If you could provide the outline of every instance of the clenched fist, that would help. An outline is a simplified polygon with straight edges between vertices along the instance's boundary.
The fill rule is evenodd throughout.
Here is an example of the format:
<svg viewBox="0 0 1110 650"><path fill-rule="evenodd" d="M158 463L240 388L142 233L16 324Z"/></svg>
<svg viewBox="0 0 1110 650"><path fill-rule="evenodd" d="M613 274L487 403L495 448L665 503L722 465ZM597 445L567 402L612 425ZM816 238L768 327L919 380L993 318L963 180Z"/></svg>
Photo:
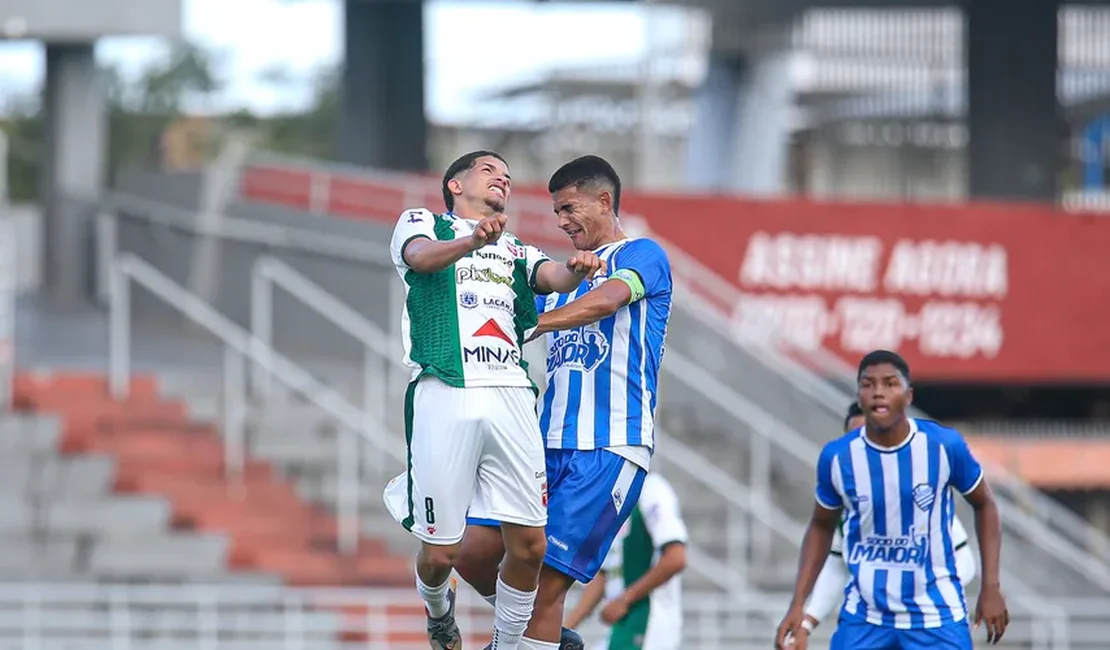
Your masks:
<svg viewBox="0 0 1110 650"><path fill-rule="evenodd" d="M489 244L496 243L503 232L508 218L502 213L498 213L482 219L477 223L471 236L471 245L474 250L479 249Z"/></svg>
<svg viewBox="0 0 1110 650"><path fill-rule="evenodd" d="M593 278L599 272L604 273L607 267L605 261L601 260L595 253L587 251L580 251L567 260L566 266L571 272L588 280Z"/></svg>

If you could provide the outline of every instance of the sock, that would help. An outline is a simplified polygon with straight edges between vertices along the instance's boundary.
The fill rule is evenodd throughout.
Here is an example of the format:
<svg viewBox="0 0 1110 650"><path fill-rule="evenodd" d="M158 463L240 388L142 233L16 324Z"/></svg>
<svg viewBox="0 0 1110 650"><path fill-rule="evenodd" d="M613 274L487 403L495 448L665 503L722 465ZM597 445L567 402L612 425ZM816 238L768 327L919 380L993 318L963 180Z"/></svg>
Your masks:
<svg viewBox="0 0 1110 650"><path fill-rule="evenodd" d="M558 650L560 647L559 643L540 641L523 637L519 646L520 650Z"/></svg>
<svg viewBox="0 0 1110 650"><path fill-rule="evenodd" d="M486 596L482 596L483 599L492 606L496 607L496 593Z"/></svg>
<svg viewBox="0 0 1110 650"><path fill-rule="evenodd" d="M439 586L431 587L423 583L418 573L416 579L417 590L427 606L428 614L431 618L440 618L447 614L449 610L448 590L449 590L450 577Z"/></svg>
<svg viewBox="0 0 1110 650"><path fill-rule="evenodd" d="M504 583L499 574L495 596L496 600L494 622L494 631L491 644L491 650L519 650L520 642L532 614L536 595L536 591L524 592L511 587Z"/></svg>

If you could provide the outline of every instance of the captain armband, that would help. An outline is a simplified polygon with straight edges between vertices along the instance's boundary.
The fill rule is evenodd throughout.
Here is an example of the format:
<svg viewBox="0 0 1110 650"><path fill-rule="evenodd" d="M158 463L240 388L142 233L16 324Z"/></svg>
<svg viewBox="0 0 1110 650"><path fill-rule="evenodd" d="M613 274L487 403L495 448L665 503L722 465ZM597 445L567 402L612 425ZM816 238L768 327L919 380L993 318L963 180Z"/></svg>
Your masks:
<svg viewBox="0 0 1110 650"><path fill-rule="evenodd" d="M629 302L632 303L642 299L645 295L645 290L640 277L634 270L627 269L619 269L615 271L610 275L610 279L618 279L624 282L629 288L632 294Z"/></svg>

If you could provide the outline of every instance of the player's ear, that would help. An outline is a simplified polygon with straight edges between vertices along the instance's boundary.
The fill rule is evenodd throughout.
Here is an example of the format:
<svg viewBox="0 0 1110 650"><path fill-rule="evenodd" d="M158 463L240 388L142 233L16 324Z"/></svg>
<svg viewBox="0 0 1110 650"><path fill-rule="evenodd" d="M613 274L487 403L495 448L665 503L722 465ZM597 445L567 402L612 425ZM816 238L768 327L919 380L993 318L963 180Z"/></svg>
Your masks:
<svg viewBox="0 0 1110 650"><path fill-rule="evenodd" d="M598 195L598 199L602 213L606 213L610 212L613 204L612 199L612 193L607 190L601 190Z"/></svg>
<svg viewBox="0 0 1110 650"><path fill-rule="evenodd" d="M913 402L914 392L912 385L906 389L905 393L906 399L906 407L910 406Z"/></svg>
<svg viewBox="0 0 1110 650"><path fill-rule="evenodd" d="M460 178L456 177L449 180L447 184L449 191L453 194L457 196L461 195L463 193L463 189Z"/></svg>

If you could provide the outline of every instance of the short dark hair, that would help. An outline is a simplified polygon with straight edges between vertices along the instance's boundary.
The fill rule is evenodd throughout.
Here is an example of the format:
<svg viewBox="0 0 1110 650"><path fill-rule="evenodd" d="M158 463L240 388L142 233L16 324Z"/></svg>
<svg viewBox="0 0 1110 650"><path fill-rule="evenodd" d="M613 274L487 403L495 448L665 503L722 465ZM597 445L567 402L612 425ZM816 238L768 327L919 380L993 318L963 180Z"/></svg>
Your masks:
<svg viewBox="0 0 1110 650"><path fill-rule="evenodd" d="M621 187L621 181L619 176L612 165L602 158L595 155L584 155L565 164L555 171L551 177L548 186L549 193L553 193L571 186L578 188L592 184L603 184L608 185L612 188L614 214L619 214Z"/></svg>
<svg viewBox="0 0 1110 650"><path fill-rule="evenodd" d="M849 424L852 419L864 415L864 413L858 402L852 402L848 408L844 420L843 427L846 432L849 428Z"/></svg>
<svg viewBox="0 0 1110 650"><path fill-rule="evenodd" d="M454 196L448 186L449 181L454 178L462 172L472 168L478 159L489 156L500 160L507 165L507 161L499 154L493 151L487 150L477 150L463 155L457 159L447 168L442 181L442 194L447 211L452 211L454 207Z"/></svg>
<svg viewBox="0 0 1110 650"><path fill-rule="evenodd" d="M892 351L886 350L875 350L865 355L861 360L858 367L857 376L857 382L866 369L879 365L886 364L892 365L904 378L908 385L910 381L910 370L908 365L904 359L898 354Z"/></svg>

